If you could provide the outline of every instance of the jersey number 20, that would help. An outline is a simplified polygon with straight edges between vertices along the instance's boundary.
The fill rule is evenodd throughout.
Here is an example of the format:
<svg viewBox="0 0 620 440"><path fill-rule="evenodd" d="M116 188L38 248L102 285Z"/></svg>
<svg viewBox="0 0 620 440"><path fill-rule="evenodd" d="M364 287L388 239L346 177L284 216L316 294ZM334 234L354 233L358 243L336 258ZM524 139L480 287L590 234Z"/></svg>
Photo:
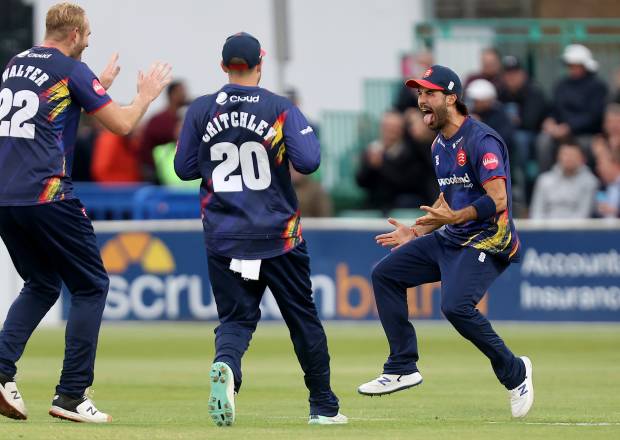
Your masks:
<svg viewBox="0 0 620 440"><path fill-rule="evenodd" d="M214 168L212 175L213 187L214 192L238 192L243 191L243 184L251 190L265 190L271 183L271 173L270 169L269 158L264 146L257 142L249 141L244 143L239 147L232 143L228 142L217 143L210 148L211 160L216 161L224 160ZM241 175L237 174L231 174L240 166L241 170ZM254 157L256 160L257 168L255 169Z"/></svg>
<svg viewBox="0 0 620 440"><path fill-rule="evenodd" d="M0 136L7 136L19 138L34 139L35 133L35 124L25 122L36 115L39 107L39 100L36 94L29 90L23 90L19 91L14 94L10 89L5 88L0 91ZM22 107L13 114L10 122L2 120L8 115L12 107Z"/></svg>

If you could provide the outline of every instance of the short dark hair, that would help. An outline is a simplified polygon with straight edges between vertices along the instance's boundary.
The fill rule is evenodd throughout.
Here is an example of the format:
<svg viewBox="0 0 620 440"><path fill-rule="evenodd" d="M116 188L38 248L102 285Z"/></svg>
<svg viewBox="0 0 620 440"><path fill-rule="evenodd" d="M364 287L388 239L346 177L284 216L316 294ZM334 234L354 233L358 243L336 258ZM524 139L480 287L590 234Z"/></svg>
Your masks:
<svg viewBox="0 0 620 440"><path fill-rule="evenodd" d="M174 80L176 81L172 81L168 86L166 90L167 97L170 98L174 92L178 87L183 86L183 82L179 80Z"/></svg>
<svg viewBox="0 0 620 440"><path fill-rule="evenodd" d="M584 149L575 138L571 137L566 137L562 139L561 140L558 147L558 151L562 148L567 147L576 149L584 156L586 156L586 152Z"/></svg>

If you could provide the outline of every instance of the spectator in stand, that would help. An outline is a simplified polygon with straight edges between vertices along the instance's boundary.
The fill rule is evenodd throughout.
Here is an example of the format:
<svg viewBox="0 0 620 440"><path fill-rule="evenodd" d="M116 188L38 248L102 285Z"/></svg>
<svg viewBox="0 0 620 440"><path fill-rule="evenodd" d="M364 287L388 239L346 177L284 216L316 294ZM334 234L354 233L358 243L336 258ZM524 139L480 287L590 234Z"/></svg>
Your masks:
<svg viewBox="0 0 620 440"><path fill-rule="evenodd" d="M492 83L485 79L476 79L469 84L465 90L465 97L471 115L477 119L493 128L505 141L512 156L513 138L514 129L502 103L497 100L497 93L496 89Z"/></svg>
<svg viewBox="0 0 620 440"><path fill-rule="evenodd" d="M593 136L601 131L603 115L608 92L607 85L597 76L598 64L593 58L590 50L585 46L578 44L571 44L565 48L562 58L568 69L568 76L560 80L554 88L552 108L551 114L543 123L543 131L537 139L537 153L540 169L544 171L550 168L558 143L569 137L574 137L582 147L589 147Z"/></svg>
<svg viewBox="0 0 620 440"><path fill-rule="evenodd" d="M618 68L614 74L613 85L612 98L612 102L620 104L620 68Z"/></svg>
<svg viewBox="0 0 620 440"><path fill-rule="evenodd" d="M480 60L481 69L480 72L469 75L465 82L465 89L472 81L479 79L484 79L492 83L495 87L497 89L501 88L502 82L502 63L500 54L498 50L492 47L484 49L481 53Z"/></svg>
<svg viewBox="0 0 620 440"><path fill-rule="evenodd" d="M382 117L380 139L371 142L361 156L361 163L356 176L357 184L367 191L366 208L381 209L384 213L394 208L418 208L422 201L416 190L418 183L417 176L412 173L412 155L404 140L404 118L399 112L387 112Z"/></svg>
<svg viewBox="0 0 620 440"><path fill-rule="evenodd" d="M431 147L436 135L434 131L430 130L423 120L423 114L417 109L410 109L405 113L406 127L405 140L408 148L412 156L412 166L410 174L415 177L416 185L415 191L418 194L424 205L432 205L439 195L439 190L432 160Z"/></svg>
<svg viewBox="0 0 620 440"><path fill-rule="evenodd" d="M511 163L518 163L521 167L530 159L535 137L540 130L548 110L546 99L543 90L532 81L517 58L513 56L506 56L503 60L502 86L498 91L498 98L504 105L506 111L515 130L513 139L515 146L515 154L511 159Z"/></svg>
<svg viewBox="0 0 620 440"><path fill-rule="evenodd" d="M147 181L158 183L153 160L153 150L156 146L168 143L176 140L175 134L176 126L180 119L179 113L182 107L188 104L188 100L185 86L183 82L178 81L174 81L167 87L167 98L168 102L166 108L159 113L153 116L146 124L144 129L140 146L140 166L143 178Z"/></svg>
<svg viewBox="0 0 620 440"><path fill-rule="evenodd" d="M73 166L71 177L73 181L89 182L93 180L91 173L91 168L93 152L93 145L102 127L93 117L84 112L82 112L80 120L74 149Z"/></svg>
<svg viewBox="0 0 620 440"><path fill-rule="evenodd" d="M140 171L138 136L134 133L124 136L115 134L106 129L102 129L94 142L91 169L91 174L93 181L101 183L122 183L139 182L143 180Z"/></svg>
<svg viewBox="0 0 620 440"><path fill-rule="evenodd" d="M598 153L596 160L596 167L597 173L605 186L604 191L599 194L597 209L598 215L602 217L611 218L620 217L620 151L608 149Z"/></svg>
<svg viewBox="0 0 620 440"><path fill-rule="evenodd" d="M613 152L620 152L620 104L615 102L607 105L605 112L603 127L603 133L597 136L593 139L592 150L594 157L597 158L600 153L609 150Z"/></svg>
<svg viewBox="0 0 620 440"><path fill-rule="evenodd" d="M434 63L432 52L422 51L414 54L410 57L411 61L403 66L403 70L402 74L403 78L422 78L427 69L431 67ZM406 86L403 79L394 107L397 110L402 113L411 108L418 109L417 98L418 94L417 90Z"/></svg>
<svg viewBox="0 0 620 440"><path fill-rule="evenodd" d="M540 175L535 184L529 216L533 219L578 219L589 218L593 213L598 185L598 180L585 163L585 156L581 147L576 142L568 141L561 145L558 151L557 160L552 169Z"/></svg>
<svg viewBox="0 0 620 440"><path fill-rule="evenodd" d="M309 175L302 174L295 170L291 164L290 169L291 179L296 193L299 204L299 209L302 217L306 218L313 217L329 217L333 215L333 210L331 198L318 181L314 179Z"/></svg>

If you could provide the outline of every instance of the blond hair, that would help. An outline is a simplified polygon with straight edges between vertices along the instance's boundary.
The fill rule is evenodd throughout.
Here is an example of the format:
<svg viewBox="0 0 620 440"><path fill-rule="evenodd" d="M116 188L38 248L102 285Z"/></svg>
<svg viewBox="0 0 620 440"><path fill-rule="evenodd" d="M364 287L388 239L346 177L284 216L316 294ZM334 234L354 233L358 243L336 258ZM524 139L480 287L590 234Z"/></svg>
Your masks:
<svg viewBox="0 0 620 440"><path fill-rule="evenodd" d="M46 38L64 39L70 31L77 28L80 33L84 32L86 27L85 12L83 8L76 4L66 2L62 2L53 6L48 10L46 18Z"/></svg>

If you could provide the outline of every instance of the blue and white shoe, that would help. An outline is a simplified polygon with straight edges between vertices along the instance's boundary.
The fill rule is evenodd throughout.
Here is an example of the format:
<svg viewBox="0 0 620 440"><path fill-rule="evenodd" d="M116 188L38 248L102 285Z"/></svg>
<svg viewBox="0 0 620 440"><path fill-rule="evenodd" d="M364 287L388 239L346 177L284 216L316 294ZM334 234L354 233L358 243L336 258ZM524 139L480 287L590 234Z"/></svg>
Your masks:
<svg viewBox="0 0 620 440"><path fill-rule="evenodd" d="M235 406L234 399L235 395L234 386L234 376L232 371L226 363L222 362L214 362L211 367L210 374L211 390L208 405L210 415L214 423L218 426L231 426L235 420Z"/></svg>
<svg viewBox="0 0 620 440"><path fill-rule="evenodd" d="M337 415L333 416L311 415L308 422L309 425L329 425L348 424L348 418L342 414L338 413Z"/></svg>
<svg viewBox="0 0 620 440"><path fill-rule="evenodd" d="M369 382L363 384L358 387L358 393L369 396L379 396L389 394L416 386L423 382L421 374L418 372L406 375L388 374L383 374Z"/></svg>
<svg viewBox="0 0 620 440"><path fill-rule="evenodd" d="M513 389L509 390L511 410L512 416L516 418L525 417L532 407L534 400L533 373L532 362L528 357L522 356L521 358L525 365L525 379L520 385Z"/></svg>

